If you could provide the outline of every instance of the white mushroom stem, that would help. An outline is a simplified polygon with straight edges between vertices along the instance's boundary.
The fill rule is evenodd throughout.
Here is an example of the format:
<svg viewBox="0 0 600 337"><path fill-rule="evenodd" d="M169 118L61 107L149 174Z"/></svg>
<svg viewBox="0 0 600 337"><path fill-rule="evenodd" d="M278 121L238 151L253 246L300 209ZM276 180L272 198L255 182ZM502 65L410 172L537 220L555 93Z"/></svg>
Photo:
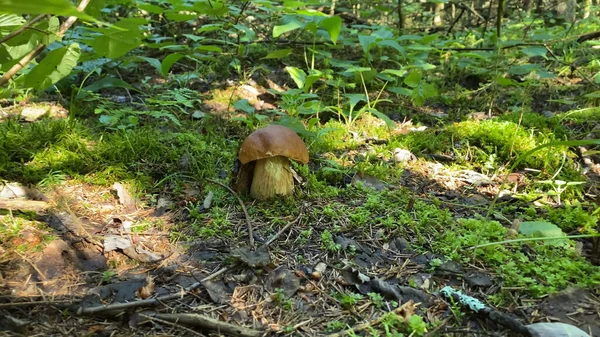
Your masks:
<svg viewBox="0 0 600 337"><path fill-rule="evenodd" d="M276 156L274 157L258 160L255 165L253 178L250 191L252 197L259 200L265 200L277 196L283 196L290 195L293 191L294 184L293 177L290 166L290 162L288 158L281 156Z"/></svg>

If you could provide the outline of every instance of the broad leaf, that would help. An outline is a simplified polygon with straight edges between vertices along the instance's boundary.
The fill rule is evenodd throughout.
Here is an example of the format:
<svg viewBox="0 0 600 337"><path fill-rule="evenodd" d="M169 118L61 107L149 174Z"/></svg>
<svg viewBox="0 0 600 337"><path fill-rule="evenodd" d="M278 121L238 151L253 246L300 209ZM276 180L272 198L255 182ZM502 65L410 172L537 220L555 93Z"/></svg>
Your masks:
<svg viewBox="0 0 600 337"><path fill-rule="evenodd" d="M292 21L284 25L276 26L273 29L273 37L277 38L278 37L285 33L292 31L301 27L302 27L302 24L296 21Z"/></svg>
<svg viewBox="0 0 600 337"><path fill-rule="evenodd" d="M272 52L266 55L263 59L276 59L283 58L289 56L292 52L293 51L290 47L290 49L280 49Z"/></svg>
<svg viewBox="0 0 600 337"><path fill-rule="evenodd" d="M26 86L38 90L42 90L47 88L59 81L61 79L70 74L73 69L76 65L81 53L79 44L73 42L71 45L56 49L48 53L39 64L34 67L27 75L25 82Z"/></svg>
<svg viewBox="0 0 600 337"><path fill-rule="evenodd" d="M404 83L408 86L412 88L414 88L418 86L421 81L422 77L420 71L413 71L409 73L409 75L404 79Z"/></svg>
<svg viewBox="0 0 600 337"><path fill-rule="evenodd" d="M342 20L340 17L336 16L332 16L321 21L319 25L325 29L329 34L334 45L335 45L340 34L342 25Z"/></svg>
<svg viewBox="0 0 600 337"><path fill-rule="evenodd" d="M109 77L105 77L83 88L83 91L96 92L102 89L109 88L123 88L138 91L138 90L128 83L118 78Z"/></svg>
<svg viewBox="0 0 600 337"><path fill-rule="evenodd" d="M540 46L533 46L522 49L522 52L529 57L540 56L545 58L548 51L547 48Z"/></svg>
<svg viewBox="0 0 600 337"><path fill-rule="evenodd" d="M306 81L306 74L303 70L296 67L287 66L285 69L290 75L296 84L298 88L303 89Z"/></svg>
<svg viewBox="0 0 600 337"><path fill-rule="evenodd" d="M160 60L153 58L140 56L137 58L147 62L156 69L160 72L162 73L162 68Z"/></svg>
<svg viewBox="0 0 600 337"><path fill-rule="evenodd" d="M365 54L369 53L370 49L374 46L376 41L377 41L377 37L375 36L359 35L358 38L364 54Z"/></svg>
<svg viewBox="0 0 600 337"><path fill-rule="evenodd" d="M552 223L547 221L527 221L525 222L521 222L518 229L519 233L523 234L527 236L538 237L557 237L566 235L559 227Z"/></svg>
<svg viewBox="0 0 600 337"><path fill-rule="evenodd" d="M103 35L97 37L93 40L89 41L88 43L95 51L97 55L115 59L122 56L131 50L141 45L142 41L142 34L140 31L140 24L139 20L129 19L123 19L116 23L114 27L97 29L97 31Z"/></svg>
<svg viewBox="0 0 600 337"><path fill-rule="evenodd" d="M79 12L70 0L2 0L0 3L0 12L4 13L23 14L50 14L60 16L74 16L87 21L97 22L97 20L83 12Z"/></svg>

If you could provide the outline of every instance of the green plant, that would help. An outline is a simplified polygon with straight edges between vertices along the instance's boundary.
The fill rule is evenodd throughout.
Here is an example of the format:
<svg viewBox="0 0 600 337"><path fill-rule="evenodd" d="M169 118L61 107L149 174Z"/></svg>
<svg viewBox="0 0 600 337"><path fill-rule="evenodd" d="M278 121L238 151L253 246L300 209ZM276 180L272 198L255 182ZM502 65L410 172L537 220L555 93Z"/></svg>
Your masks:
<svg viewBox="0 0 600 337"><path fill-rule="evenodd" d="M363 298L362 295L355 293L343 294L345 293L336 293L332 296L338 300L342 308L347 309L349 309L355 306L357 302Z"/></svg>
<svg viewBox="0 0 600 337"><path fill-rule="evenodd" d="M543 180L536 183L549 185L554 189L548 192L548 195L556 196L556 201L558 205L562 204L561 200L561 196L568 188L573 186L586 184L583 182L574 181L568 182L561 180Z"/></svg>
<svg viewBox="0 0 600 337"><path fill-rule="evenodd" d="M328 322L326 328L327 331L330 332L338 331L344 329L345 325L342 321L337 320L333 320L333 321Z"/></svg>
<svg viewBox="0 0 600 337"><path fill-rule="evenodd" d="M373 303L374 306L378 308L382 308L384 303L384 299L382 295L378 293L370 292L368 295L370 299Z"/></svg>
<svg viewBox="0 0 600 337"><path fill-rule="evenodd" d="M334 242L333 236L329 230L326 230L322 232L321 237L321 247L326 250L330 252L337 252L341 249L341 245Z"/></svg>

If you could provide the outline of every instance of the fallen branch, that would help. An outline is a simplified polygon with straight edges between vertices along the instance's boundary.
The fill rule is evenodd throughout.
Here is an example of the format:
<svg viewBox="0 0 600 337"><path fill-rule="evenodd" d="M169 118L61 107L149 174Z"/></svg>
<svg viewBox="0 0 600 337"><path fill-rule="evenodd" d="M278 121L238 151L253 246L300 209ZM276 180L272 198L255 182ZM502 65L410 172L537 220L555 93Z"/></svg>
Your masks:
<svg viewBox="0 0 600 337"><path fill-rule="evenodd" d="M161 314L157 313L155 314L145 314L146 316L170 322L177 323L197 327L203 330L208 330L217 332L220 334L230 335L240 337L257 337L262 336L264 332L259 330L256 330L224 322L205 316L197 314Z"/></svg>
<svg viewBox="0 0 600 337"><path fill-rule="evenodd" d="M244 213L248 229L249 240L249 244L252 249L254 249L255 245L254 240L252 224L250 218L250 217L246 208L243 201L235 191L228 186L219 182L209 179L204 179L209 182L220 186L226 189L233 195L236 197Z"/></svg>
<svg viewBox="0 0 600 337"><path fill-rule="evenodd" d="M215 278L220 275L234 268L235 265L229 267L225 267L182 290L182 291L178 293L165 295L154 298L124 303L117 303L86 308L82 307L78 307L77 315L96 314L116 310L122 310L147 306L152 306L160 304L165 301L181 298L203 285L202 283Z"/></svg>
<svg viewBox="0 0 600 337"><path fill-rule="evenodd" d="M40 43L30 52L26 55L18 62L5 73L0 79L0 86L6 84L15 74L21 70L43 51L46 47L46 44ZM61 25L57 33L57 36L62 37L70 27L74 24L77 19L75 16L71 16ZM90 1L91 0L82 0L76 9L81 13L86 8Z"/></svg>
<svg viewBox="0 0 600 337"><path fill-rule="evenodd" d="M41 212L49 208L49 203L42 201L26 200L16 199L0 199L0 209L12 210L29 211Z"/></svg>

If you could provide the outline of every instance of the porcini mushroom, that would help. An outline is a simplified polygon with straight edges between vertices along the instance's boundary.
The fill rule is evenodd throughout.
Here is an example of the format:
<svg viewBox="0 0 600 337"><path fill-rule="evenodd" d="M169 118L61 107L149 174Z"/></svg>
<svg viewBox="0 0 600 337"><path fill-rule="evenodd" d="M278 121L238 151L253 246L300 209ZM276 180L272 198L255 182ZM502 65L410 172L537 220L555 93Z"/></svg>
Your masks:
<svg viewBox="0 0 600 337"><path fill-rule="evenodd" d="M291 166L290 159L296 161L306 164L308 161L308 151L306 146L300 137L292 130L286 127L279 125L270 125L268 127L256 130L245 139L241 146L239 154L239 160L243 166L255 161L253 175L250 187L250 195L254 198L260 200L265 200L277 196L283 196L290 195L293 191L294 184Z"/></svg>

